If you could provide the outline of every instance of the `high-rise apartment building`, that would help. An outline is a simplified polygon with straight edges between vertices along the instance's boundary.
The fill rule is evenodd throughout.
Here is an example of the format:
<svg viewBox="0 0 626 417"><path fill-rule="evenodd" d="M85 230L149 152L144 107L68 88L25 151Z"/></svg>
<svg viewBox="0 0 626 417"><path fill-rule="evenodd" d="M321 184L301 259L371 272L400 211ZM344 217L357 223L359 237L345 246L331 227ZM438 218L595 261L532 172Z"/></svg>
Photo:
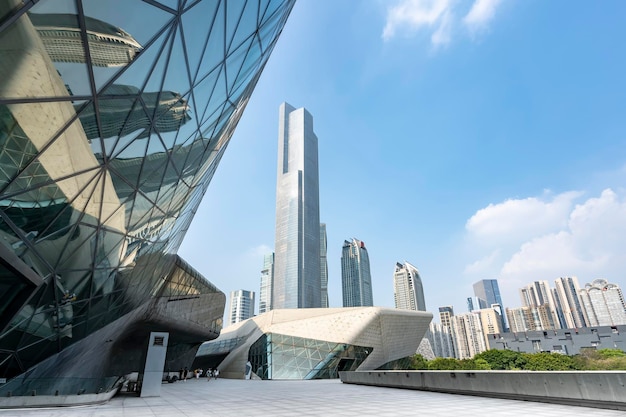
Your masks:
<svg viewBox="0 0 626 417"><path fill-rule="evenodd" d="M513 308L505 308L510 331L515 333L528 331L532 330L536 330L535 321L533 317L532 307L523 306L525 307Z"/></svg>
<svg viewBox="0 0 626 417"><path fill-rule="evenodd" d="M439 307L440 323L444 326L450 327L451 325L451 317L454 315L453 306L441 306L443 307Z"/></svg>
<svg viewBox="0 0 626 417"><path fill-rule="evenodd" d="M407 262L403 264L396 263L394 274L394 299L396 308L422 311L426 311L425 298L421 278L416 267Z"/></svg>
<svg viewBox="0 0 626 417"><path fill-rule="evenodd" d="M350 241L344 241L341 260L342 276L343 307L373 306L373 299L369 258L367 250L363 241L354 238Z"/></svg>
<svg viewBox="0 0 626 417"><path fill-rule="evenodd" d="M456 357L459 359L468 359L486 350L485 338L483 333L481 320L479 312L470 312L452 316L451 320L454 338L454 344L456 351Z"/></svg>
<svg viewBox="0 0 626 417"><path fill-rule="evenodd" d="M489 308L481 309L477 311L480 316L482 331L485 341L486 346L489 346L489 338L499 337L500 334L504 332L502 325L503 320L502 320L499 309L491 307Z"/></svg>
<svg viewBox="0 0 626 417"><path fill-rule="evenodd" d="M579 294L580 293L580 289L578 281L576 277L560 277L555 280L555 301L564 321L564 328L581 328L587 326L584 317L584 308L582 305Z"/></svg>
<svg viewBox="0 0 626 417"><path fill-rule="evenodd" d="M254 316L255 293L253 291L241 290L231 291L230 298L230 305L229 324L234 324L244 320L246 320Z"/></svg>
<svg viewBox="0 0 626 417"><path fill-rule="evenodd" d="M436 357L447 357L454 358L455 354L453 338L451 327L438 323L431 322L426 336L428 339L432 348L433 352Z"/></svg>
<svg viewBox="0 0 626 417"><path fill-rule="evenodd" d="M321 307L325 308L329 308L328 289L328 275L327 252L327 241L326 224L321 222L320 227L320 265L321 301Z"/></svg>
<svg viewBox="0 0 626 417"><path fill-rule="evenodd" d="M523 306L539 308L541 315L541 323L536 323L536 327L540 327L544 330L557 329L561 328L561 326L556 309L556 304L553 297L553 293L547 281L543 280L544 281L536 281L520 289L520 295Z"/></svg>
<svg viewBox="0 0 626 417"><path fill-rule="evenodd" d="M597 279L587 284L580 292L580 296L585 310L587 326L619 325L626 324L626 305L623 294L620 288L617 284L613 284L604 279Z"/></svg>
<svg viewBox="0 0 626 417"><path fill-rule="evenodd" d="M320 233L318 159L318 140L313 129L313 119L310 113L304 108L297 109L284 102L280 107L279 117L278 164L277 175L276 206L275 262L274 267L273 308L308 308L321 307Z"/></svg>
<svg viewBox="0 0 626 417"><path fill-rule="evenodd" d="M261 271L261 276L259 298L259 314L262 314L268 311L272 310L272 293L274 274L274 253L264 255L264 261L263 268Z"/></svg>

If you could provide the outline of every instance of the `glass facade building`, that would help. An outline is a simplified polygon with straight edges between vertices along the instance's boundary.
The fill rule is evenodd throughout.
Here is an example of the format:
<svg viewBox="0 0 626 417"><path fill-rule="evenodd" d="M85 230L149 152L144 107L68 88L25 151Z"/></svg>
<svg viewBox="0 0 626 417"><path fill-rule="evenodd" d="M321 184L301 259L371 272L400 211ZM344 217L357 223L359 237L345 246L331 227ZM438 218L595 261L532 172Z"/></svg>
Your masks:
<svg viewBox="0 0 626 417"><path fill-rule="evenodd" d="M260 289L259 298L259 314L272 310L272 291L274 276L274 253L264 255L264 263L263 268L261 271Z"/></svg>
<svg viewBox="0 0 626 417"><path fill-rule="evenodd" d="M345 240L342 249L341 265L342 269L342 283L343 307L373 306L373 299L369 257L364 242L354 238L350 241Z"/></svg>
<svg viewBox="0 0 626 417"><path fill-rule="evenodd" d="M313 130L313 118L305 108L296 109L284 102L279 109L279 128L276 201L276 218L274 280L272 302L274 308L312 308L321 307L320 236L318 153L318 139Z"/></svg>
<svg viewBox="0 0 626 417"><path fill-rule="evenodd" d="M124 373L141 370L150 331L170 332L167 365L174 369L191 362L201 341L216 338L221 329L226 295L176 255L178 249L289 14L295 0L228 1L190 0L47 0L37 1L1 0L0 9L0 377L8 381L0 387L0 396L52 392L61 395L109 390Z"/></svg>

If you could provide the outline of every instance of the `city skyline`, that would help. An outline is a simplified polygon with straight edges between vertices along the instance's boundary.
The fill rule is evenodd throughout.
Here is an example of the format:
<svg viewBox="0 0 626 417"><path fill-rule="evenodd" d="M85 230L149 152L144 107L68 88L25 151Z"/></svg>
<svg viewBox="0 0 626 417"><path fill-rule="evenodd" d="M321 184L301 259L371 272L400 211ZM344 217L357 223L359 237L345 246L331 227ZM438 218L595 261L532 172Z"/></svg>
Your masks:
<svg viewBox="0 0 626 417"><path fill-rule="evenodd" d="M241 288L257 289L263 255L273 250L276 137L275 108L284 101L306 107L314 116L316 132L320 139L320 214L327 227L330 306L341 306L340 254L345 236L358 236L368 244L376 305L393 307L392 271L397 259L409 259L420 267L428 312L448 304L463 312L474 281L497 278L505 306L521 306L517 289L531 281L576 275L582 284L601 277L625 287L623 247L625 234L626 125L620 111L626 95L622 72L624 59L614 53L625 30L617 17L626 14L626 5L610 0L601 8L586 8L562 2L501 2L483 26L467 23L474 1L451 3L429 23L396 22L390 11L401 2L339 2L331 4L302 0L297 3L254 94L207 193L219 204L201 206L182 247L182 255L226 291ZM432 42L445 14L449 17L448 43ZM206 234L224 236L220 244L202 245ZM320 34L319 24L329 29Z"/></svg>

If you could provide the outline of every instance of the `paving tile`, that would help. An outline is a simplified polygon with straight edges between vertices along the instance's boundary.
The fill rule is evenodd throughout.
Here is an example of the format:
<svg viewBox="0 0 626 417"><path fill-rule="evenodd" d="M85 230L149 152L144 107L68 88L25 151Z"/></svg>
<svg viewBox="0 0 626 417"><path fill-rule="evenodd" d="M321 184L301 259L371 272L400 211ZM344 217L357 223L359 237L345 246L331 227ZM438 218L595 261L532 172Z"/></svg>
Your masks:
<svg viewBox="0 0 626 417"><path fill-rule="evenodd" d="M295 416L331 416L342 417L355 416L396 417L422 415L449 417L471 417L483 414L495 417L518 417L523 414L535 417L570 417L574 415L584 415L588 417L603 417L624 416L624 412L573 406L549 404L418 391L343 384L338 380L294 381L253 381L220 379L211 381L197 380L162 385L161 397L143 398L121 395L104 404L91 406L36 409L0 410L0 417L118 417L158 417L167 416L186 417Z"/></svg>

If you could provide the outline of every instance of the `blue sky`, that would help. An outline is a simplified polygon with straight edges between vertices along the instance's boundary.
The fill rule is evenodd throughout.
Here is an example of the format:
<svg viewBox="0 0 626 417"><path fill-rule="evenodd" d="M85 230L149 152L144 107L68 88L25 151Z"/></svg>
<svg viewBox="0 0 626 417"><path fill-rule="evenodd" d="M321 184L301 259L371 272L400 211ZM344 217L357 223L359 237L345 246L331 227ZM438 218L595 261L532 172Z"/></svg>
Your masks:
<svg viewBox="0 0 626 417"><path fill-rule="evenodd" d="M274 238L278 108L282 101L310 110L319 141L321 218L328 230L329 290L330 306L341 306L341 245L353 236L365 242L370 256L375 306L393 307L393 270L396 261L408 261L420 269L428 309L434 312L442 305L453 305L457 313L466 311L465 301L477 280L498 278L505 307L519 307L518 288L534 280L553 280L561 276L577 276L581 285L599 277L626 287L626 56L624 52L626 1L612 0L595 3L564 0L298 0L178 254L227 294L241 288L258 292L263 254L272 250Z"/></svg>

